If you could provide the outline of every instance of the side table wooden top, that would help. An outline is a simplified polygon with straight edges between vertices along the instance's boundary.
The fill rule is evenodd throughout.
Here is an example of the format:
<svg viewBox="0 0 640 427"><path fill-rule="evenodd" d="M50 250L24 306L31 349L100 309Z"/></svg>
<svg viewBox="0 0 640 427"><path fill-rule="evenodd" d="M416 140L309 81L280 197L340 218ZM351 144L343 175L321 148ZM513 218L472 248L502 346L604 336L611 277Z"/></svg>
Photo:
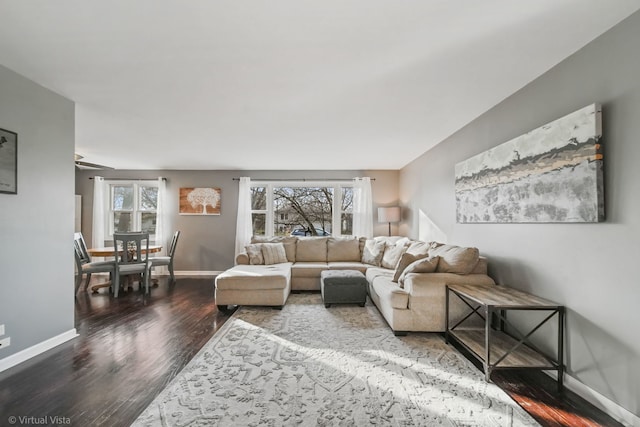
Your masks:
<svg viewBox="0 0 640 427"><path fill-rule="evenodd" d="M524 309L547 308L555 308L562 307L562 305L554 302L510 287L495 285L478 285L456 284L451 284L446 286L451 290L464 296L478 303L483 305L501 308Z"/></svg>

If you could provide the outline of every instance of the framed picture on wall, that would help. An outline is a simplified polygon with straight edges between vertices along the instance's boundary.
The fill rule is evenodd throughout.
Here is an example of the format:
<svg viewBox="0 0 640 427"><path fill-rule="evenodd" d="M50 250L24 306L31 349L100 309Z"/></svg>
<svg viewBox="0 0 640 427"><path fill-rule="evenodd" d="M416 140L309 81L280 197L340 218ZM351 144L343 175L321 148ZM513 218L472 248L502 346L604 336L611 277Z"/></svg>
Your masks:
<svg viewBox="0 0 640 427"><path fill-rule="evenodd" d="M180 188L179 213L181 215L220 215L221 199L221 188L207 187L209 188Z"/></svg>
<svg viewBox="0 0 640 427"><path fill-rule="evenodd" d="M13 194L17 194L17 133L12 132L4 129L0 129L0 193Z"/></svg>

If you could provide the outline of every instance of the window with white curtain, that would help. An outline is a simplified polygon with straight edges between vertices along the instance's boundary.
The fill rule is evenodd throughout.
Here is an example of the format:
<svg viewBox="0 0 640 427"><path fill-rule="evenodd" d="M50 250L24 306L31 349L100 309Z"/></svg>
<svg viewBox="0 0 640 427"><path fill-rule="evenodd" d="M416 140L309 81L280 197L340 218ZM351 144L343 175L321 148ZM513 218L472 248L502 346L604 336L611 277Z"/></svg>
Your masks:
<svg viewBox="0 0 640 427"><path fill-rule="evenodd" d="M353 181L330 182L301 182L297 181L275 182L259 182L251 181L251 199L253 234L266 236L309 235L352 235L353 215Z"/></svg>
<svg viewBox="0 0 640 427"><path fill-rule="evenodd" d="M150 240L155 240L155 234L158 210L158 180L132 181L112 181L104 180L107 187L105 206L107 211L105 216L107 235L112 236L114 232L142 231L150 233Z"/></svg>

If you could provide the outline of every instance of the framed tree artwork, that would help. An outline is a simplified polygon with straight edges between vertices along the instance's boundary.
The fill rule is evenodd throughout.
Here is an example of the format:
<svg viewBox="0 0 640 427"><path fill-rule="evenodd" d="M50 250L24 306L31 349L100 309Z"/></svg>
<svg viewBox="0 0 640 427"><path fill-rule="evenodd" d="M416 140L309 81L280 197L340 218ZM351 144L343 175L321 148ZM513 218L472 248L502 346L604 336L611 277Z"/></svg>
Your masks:
<svg viewBox="0 0 640 427"><path fill-rule="evenodd" d="M18 138L17 133L8 130L0 129L0 193L13 194L17 194L17 142Z"/></svg>
<svg viewBox="0 0 640 427"><path fill-rule="evenodd" d="M184 215L220 215L221 201L221 189L219 188L207 187L209 188L180 188L179 214Z"/></svg>

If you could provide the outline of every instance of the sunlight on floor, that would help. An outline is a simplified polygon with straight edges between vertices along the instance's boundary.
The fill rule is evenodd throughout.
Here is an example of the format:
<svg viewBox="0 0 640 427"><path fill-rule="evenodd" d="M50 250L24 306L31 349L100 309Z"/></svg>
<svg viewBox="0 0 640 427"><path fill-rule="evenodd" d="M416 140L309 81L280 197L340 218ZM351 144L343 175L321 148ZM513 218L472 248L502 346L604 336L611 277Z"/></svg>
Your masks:
<svg viewBox="0 0 640 427"><path fill-rule="evenodd" d="M347 376L356 378L371 387L379 390L383 393L390 393L397 398L410 402L431 413L444 417L450 415L450 408L446 405L438 405L423 396L427 389L438 388L441 401L460 400L455 406L464 407L467 412L472 414L475 407L499 416L505 408L498 405L488 408L487 399L482 399L483 395L490 395L491 399L496 400L508 406L514 405L512 401L493 384L486 384L480 374L475 378L458 374L439 367L403 357L380 349L358 349L354 352L369 356L370 362L357 357L353 354L328 347L324 348L310 348L283 338L257 326L239 319L234 319L234 327L260 332L262 337L290 350L304 355L311 361L326 365L327 369L338 371Z"/></svg>

